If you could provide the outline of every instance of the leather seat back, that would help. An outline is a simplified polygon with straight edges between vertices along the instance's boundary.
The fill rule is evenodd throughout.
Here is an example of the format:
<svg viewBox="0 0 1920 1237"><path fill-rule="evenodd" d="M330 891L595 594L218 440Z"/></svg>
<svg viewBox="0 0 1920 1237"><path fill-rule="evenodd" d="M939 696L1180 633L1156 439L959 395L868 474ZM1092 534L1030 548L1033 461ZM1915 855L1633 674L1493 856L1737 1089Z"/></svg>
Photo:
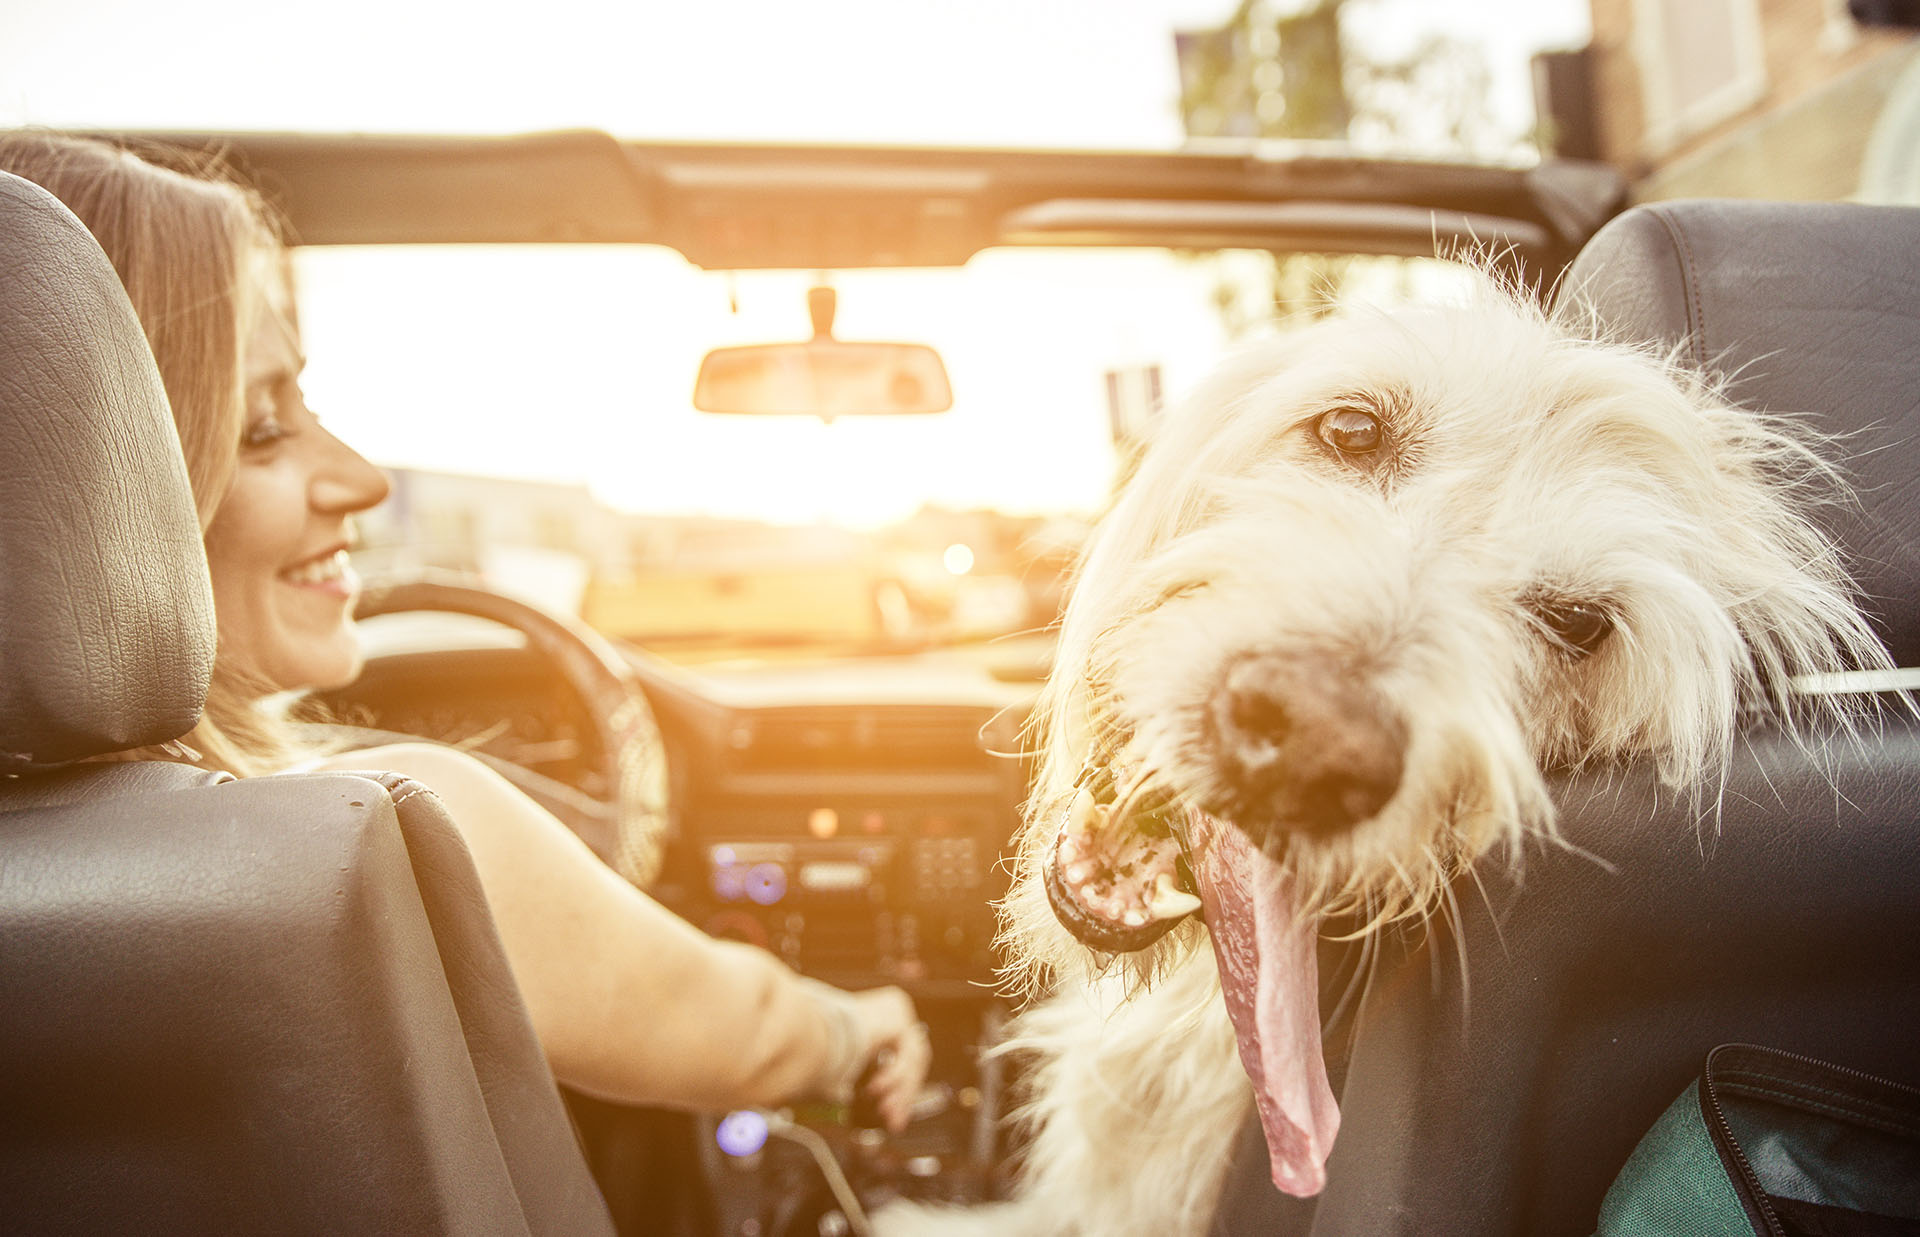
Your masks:
<svg viewBox="0 0 1920 1237"><path fill-rule="evenodd" d="M79 221L49 194L22 179L0 173L0 496L0 730L0 774L173 739L197 722L211 672L215 640L212 598L185 469L162 383L130 304L108 260Z"/></svg>

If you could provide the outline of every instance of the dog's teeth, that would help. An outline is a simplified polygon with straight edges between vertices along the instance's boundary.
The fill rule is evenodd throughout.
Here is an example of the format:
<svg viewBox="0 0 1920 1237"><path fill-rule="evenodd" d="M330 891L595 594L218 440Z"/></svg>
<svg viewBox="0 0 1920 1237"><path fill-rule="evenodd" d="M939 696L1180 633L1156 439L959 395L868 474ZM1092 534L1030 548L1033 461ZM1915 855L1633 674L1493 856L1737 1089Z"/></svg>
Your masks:
<svg viewBox="0 0 1920 1237"><path fill-rule="evenodd" d="M1144 911L1137 908L1126 911L1122 921L1127 927L1139 927L1148 922L1149 915Z"/></svg>
<svg viewBox="0 0 1920 1237"><path fill-rule="evenodd" d="M1183 917L1201 909L1202 904L1199 898L1183 891L1176 891L1172 895L1155 897L1149 905L1154 919L1171 919Z"/></svg>
<svg viewBox="0 0 1920 1237"><path fill-rule="evenodd" d="M1185 916L1201 909L1201 900L1190 892L1177 888L1171 875L1163 872L1155 881L1148 905L1155 919L1169 919Z"/></svg>
<svg viewBox="0 0 1920 1237"><path fill-rule="evenodd" d="M1081 848L1072 834L1063 832L1058 845L1058 859L1064 865L1070 865L1081 859Z"/></svg>
<svg viewBox="0 0 1920 1237"><path fill-rule="evenodd" d="M1069 836L1076 834L1084 836L1089 835L1093 829L1097 808L1092 791L1083 787L1075 795L1070 806L1068 821Z"/></svg>
<svg viewBox="0 0 1920 1237"><path fill-rule="evenodd" d="M1091 864L1083 861L1069 864L1065 869L1065 874L1069 881L1077 885L1084 885L1093 874L1093 868Z"/></svg>

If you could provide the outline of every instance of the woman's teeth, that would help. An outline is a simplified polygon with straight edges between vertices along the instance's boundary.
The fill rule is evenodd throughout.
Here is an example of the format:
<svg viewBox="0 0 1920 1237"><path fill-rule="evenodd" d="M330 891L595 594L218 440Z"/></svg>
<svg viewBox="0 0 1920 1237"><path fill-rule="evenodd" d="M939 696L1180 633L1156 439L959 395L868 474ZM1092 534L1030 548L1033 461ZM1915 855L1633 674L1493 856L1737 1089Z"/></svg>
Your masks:
<svg viewBox="0 0 1920 1237"><path fill-rule="evenodd" d="M330 583L340 580L347 572L349 565L348 552L343 549L326 556L306 562L282 573L283 577L291 583L299 585L314 585Z"/></svg>

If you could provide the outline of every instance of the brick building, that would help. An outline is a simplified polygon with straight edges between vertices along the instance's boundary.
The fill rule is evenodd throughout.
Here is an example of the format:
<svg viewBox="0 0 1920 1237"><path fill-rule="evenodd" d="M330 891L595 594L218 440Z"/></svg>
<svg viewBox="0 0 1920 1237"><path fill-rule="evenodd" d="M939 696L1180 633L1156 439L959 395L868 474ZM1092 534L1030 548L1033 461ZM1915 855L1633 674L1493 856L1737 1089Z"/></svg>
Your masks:
<svg viewBox="0 0 1920 1237"><path fill-rule="evenodd" d="M1845 0L1591 0L1592 40L1583 65L1592 91L1595 153L1629 175L1639 199L1704 196L1920 202L1920 43L1912 31L1862 27L1849 16Z"/></svg>

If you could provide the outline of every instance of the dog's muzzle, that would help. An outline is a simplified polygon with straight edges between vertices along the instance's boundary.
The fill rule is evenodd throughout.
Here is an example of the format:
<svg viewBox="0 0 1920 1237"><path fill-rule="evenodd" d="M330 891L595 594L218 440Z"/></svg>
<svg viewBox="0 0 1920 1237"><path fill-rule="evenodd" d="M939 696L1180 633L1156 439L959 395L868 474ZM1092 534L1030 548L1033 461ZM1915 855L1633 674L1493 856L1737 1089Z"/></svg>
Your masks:
<svg viewBox="0 0 1920 1237"><path fill-rule="evenodd" d="M1279 841L1281 832L1310 839L1335 835L1373 818L1397 793L1403 773L1407 728L1360 676L1344 672L1324 659L1255 652L1230 661L1207 705L1208 746L1224 801L1208 806L1214 814L1236 822L1257 846L1266 848Z"/></svg>
<svg viewBox="0 0 1920 1237"><path fill-rule="evenodd" d="M1200 805L1213 819L1232 822L1256 849L1277 856L1290 847L1331 839L1375 817L1395 797L1402 779L1408 728L1379 698L1365 677L1331 660L1257 651L1231 659L1204 704L1202 758L1213 765L1213 790ZM1166 795L1096 760L1082 773L1043 867L1043 881L1054 916L1081 943L1100 952L1121 953L1145 949L1201 906L1180 827L1185 815Z"/></svg>

